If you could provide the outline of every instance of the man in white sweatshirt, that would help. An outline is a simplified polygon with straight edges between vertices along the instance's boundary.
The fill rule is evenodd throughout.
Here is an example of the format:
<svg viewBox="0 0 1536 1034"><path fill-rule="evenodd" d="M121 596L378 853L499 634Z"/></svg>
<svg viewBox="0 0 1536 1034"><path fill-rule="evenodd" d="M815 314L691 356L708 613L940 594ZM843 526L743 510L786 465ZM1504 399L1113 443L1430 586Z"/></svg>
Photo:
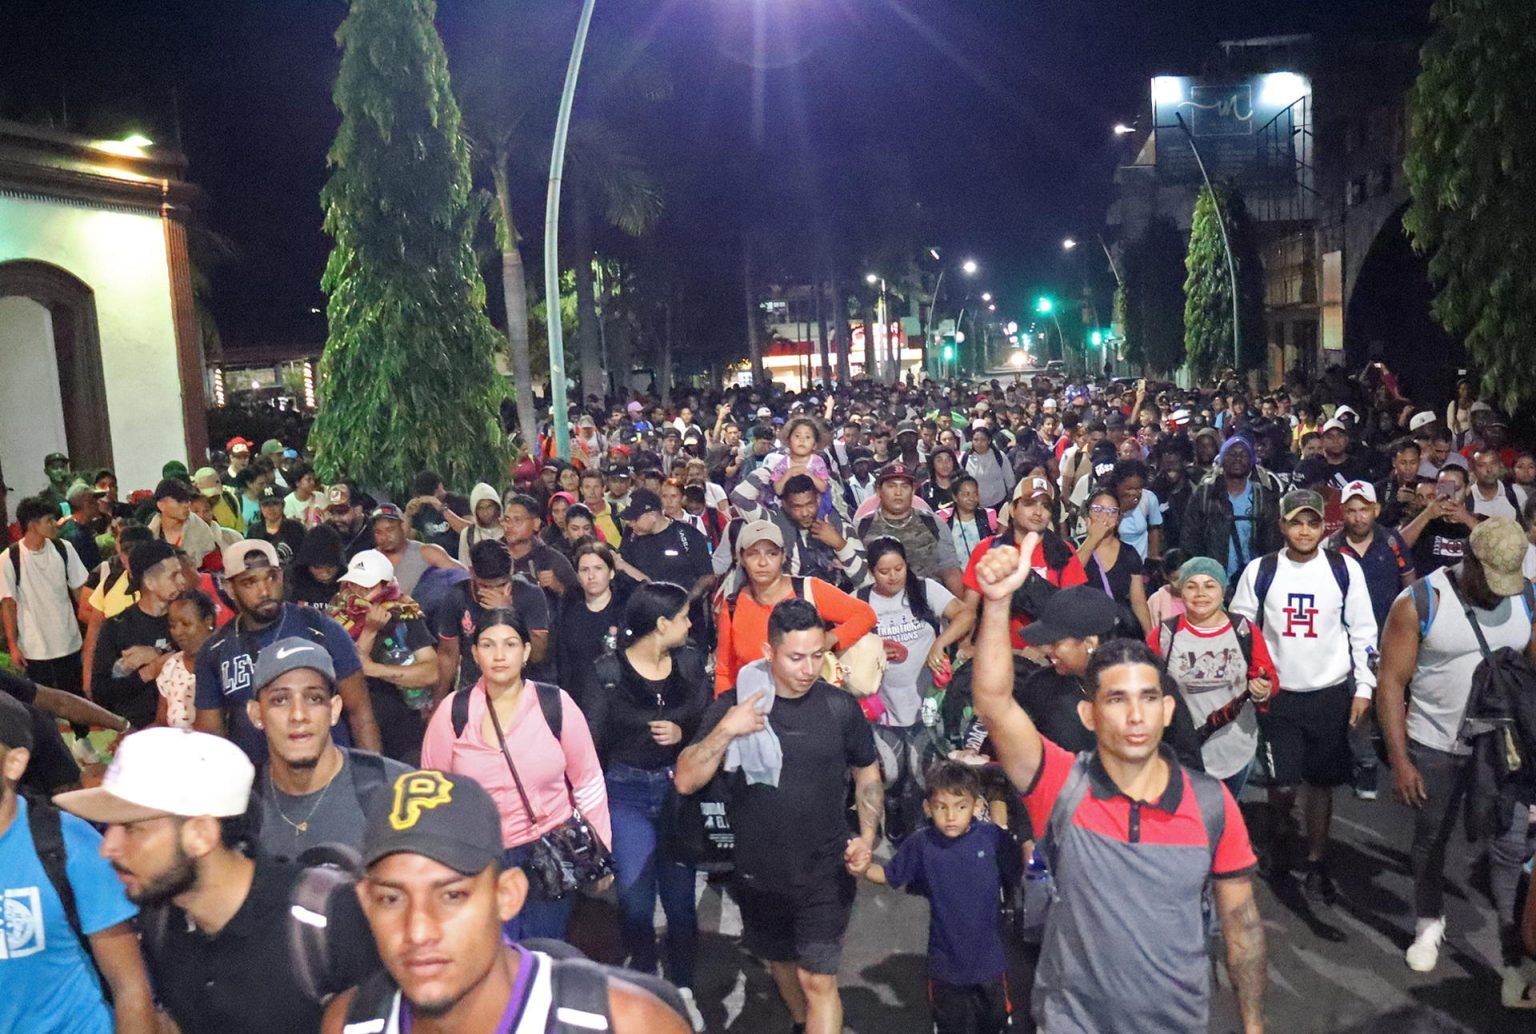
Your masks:
<svg viewBox="0 0 1536 1034"><path fill-rule="evenodd" d="M1287 545L1281 551L1250 561L1242 574L1229 611L1253 621L1262 631L1280 679L1280 692L1260 719L1267 746L1261 759L1269 769L1271 818L1270 867L1275 873L1289 870L1283 845L1292 830L1292 814L1299 787L1304 786L1305 845L1304 888L1309 898L1331 904L1336 893L1324 865L1335 788L1350 781L1352 761L1348 732L1370 710L1375 686L1373 655L1378 632L1363 571L1354 559L1319 548L1323 540L1323 497L1312 490L1295 490L1281 498L1280 523Z"/></svg>

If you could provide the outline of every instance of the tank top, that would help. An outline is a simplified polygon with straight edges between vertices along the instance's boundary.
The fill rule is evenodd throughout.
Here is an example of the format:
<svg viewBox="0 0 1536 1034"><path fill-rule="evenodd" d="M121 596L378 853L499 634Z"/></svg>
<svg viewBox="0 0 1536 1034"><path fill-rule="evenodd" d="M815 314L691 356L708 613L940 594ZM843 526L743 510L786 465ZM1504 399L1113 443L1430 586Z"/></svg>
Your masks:
<svg viewBox="0 0 1536 1034"><path fill-rule="evenodd" d="M1407 733L1414 742L1437 750L1463 755L1470 754L1470 748L1459 741L1458 734L1472 685L1474 671L1483 659L1476 637L1457 594L1452 592L1445 567L1434 571L1425 579L1432 591L1438 593L1428 631L1420 642L1407 718ZM1491 652L1504 646L1523 651L1531 638L1531 619L1520 596L1503 598L1490 612L1473 607Z"/></svg>
<svg viewBox="0 0 1536 1034"><path fill-rule="evenodd" d="M401 556L394 564L395 577L404 595L412 595L416 586L430 565L424 559L422 543L407 539L404 544L404 550Z"/></svg>
<svg viewBox="0 0 1536 1034"><path fill-rule="evenodd" d="M545 1034L554 1008L550 960L545 954L514 945L519 957L518 975L503 1016L491 1034ZM410 1012L405 1008L401 992L397 990L382 1034L412 1034ZM348 1026L343 1028L345 1034L362 1034Z"/></svg>

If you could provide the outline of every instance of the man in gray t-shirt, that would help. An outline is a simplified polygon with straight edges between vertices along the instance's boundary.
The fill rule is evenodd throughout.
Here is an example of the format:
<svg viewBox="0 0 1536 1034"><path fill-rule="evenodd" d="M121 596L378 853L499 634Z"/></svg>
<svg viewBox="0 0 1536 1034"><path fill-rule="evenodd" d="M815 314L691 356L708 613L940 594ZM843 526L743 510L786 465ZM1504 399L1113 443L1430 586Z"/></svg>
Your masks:
<svg viewBox="0 0 1536 1034"><path fill-rule="evenodd" d="M367 752L338 748L329 732L341 715L341 701L336 692L334 667L324 646L306 638L289 637L276 640L258 654L253 682L257 688L246 709L253 724L267 739L268 763L258 774L252 794L252 811L260 818L255 850L263 857L298 859L307 849L330 844L360 850L367 817L376 807L388 807L388 786L409 767Z"/></svg>

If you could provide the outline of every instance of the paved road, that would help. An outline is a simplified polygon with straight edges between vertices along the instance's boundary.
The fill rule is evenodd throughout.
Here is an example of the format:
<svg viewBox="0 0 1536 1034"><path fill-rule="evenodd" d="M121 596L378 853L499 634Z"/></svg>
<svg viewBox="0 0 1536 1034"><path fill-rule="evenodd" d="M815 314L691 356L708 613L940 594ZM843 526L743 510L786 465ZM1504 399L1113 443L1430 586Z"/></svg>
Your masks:
<svg viewBox="0 0 1536 1034"><path fill-rule="evenodd" d="M1297 1034L1380 1031L1384 1034L1494 1034L1536 1032L1536 1014L1509 1013L1498 1003L1497 939L1485 893L1469 889L1471 856L1458 832L1447 860L1449 937L1435 973L1413 974L1401 959L1413 928L1407 854L1410 826L1407 810L1387 799L1363 803L1341 790L1336 818L1334 868L1343 896L1338 908L1314 916L1298 901L1281 901L1269 885L1258 886L1269 939L1270 989L1267 1004L1268 1030ZM860 892L846 946L842 976L847 1029L858 1034L926 1034L930 1029L924 996L925 901L865 883ZM700 923L703 933L696 991L710 1030L741 1034L786 1034L790 1025L765 970L738 948L739 918L711 887L700 892ZM574 938L595 955L612 958L613 948L593 935L609 927L612 912L599 902L585 902ZM1032 960L1027 951L1015 950L1010 979L1018 1009L1015 1029L1028 1032L1027 997ZM1234 998L1224 982L1214 995L1210 1032L1239 1031ZM1262 822L1261 808L1243 801L1251 824ZM1248 797L1261 801L1263 791L1249 790Z"/></svg>

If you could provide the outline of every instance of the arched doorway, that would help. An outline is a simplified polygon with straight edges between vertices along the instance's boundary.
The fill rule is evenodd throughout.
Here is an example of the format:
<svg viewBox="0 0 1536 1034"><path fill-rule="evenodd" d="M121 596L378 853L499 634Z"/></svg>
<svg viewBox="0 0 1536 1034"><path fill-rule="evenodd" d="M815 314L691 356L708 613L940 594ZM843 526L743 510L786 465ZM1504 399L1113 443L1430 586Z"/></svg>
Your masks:
<svg viewBox="0 0 1536 1034"><path fill-rule="evenodd" d="M0 477L23 494L33 494L47 485L42 470L43 456L52 451L66 451L76 471L113 465L110 423L108 419L95 298L90 286L60 267L33 260L0 261L0 379Z"/></svg>
<svg viewBox="0 0 1536 1034"><path fill-rule="evenodd" d="M1435 293L1429 280L1427 261L1414 251L1401 225L1406 205L1394 212L1372 242L1359 271L1347 305L1345 323L1346 366L1353 374L1369 361L1379 359L1398 375L1404 391L1420 405L1446 403L1455 383L1457 369L1467 365L1466 353L1459 342L1448 335L1433 318L1430 307Z"/></svg>

